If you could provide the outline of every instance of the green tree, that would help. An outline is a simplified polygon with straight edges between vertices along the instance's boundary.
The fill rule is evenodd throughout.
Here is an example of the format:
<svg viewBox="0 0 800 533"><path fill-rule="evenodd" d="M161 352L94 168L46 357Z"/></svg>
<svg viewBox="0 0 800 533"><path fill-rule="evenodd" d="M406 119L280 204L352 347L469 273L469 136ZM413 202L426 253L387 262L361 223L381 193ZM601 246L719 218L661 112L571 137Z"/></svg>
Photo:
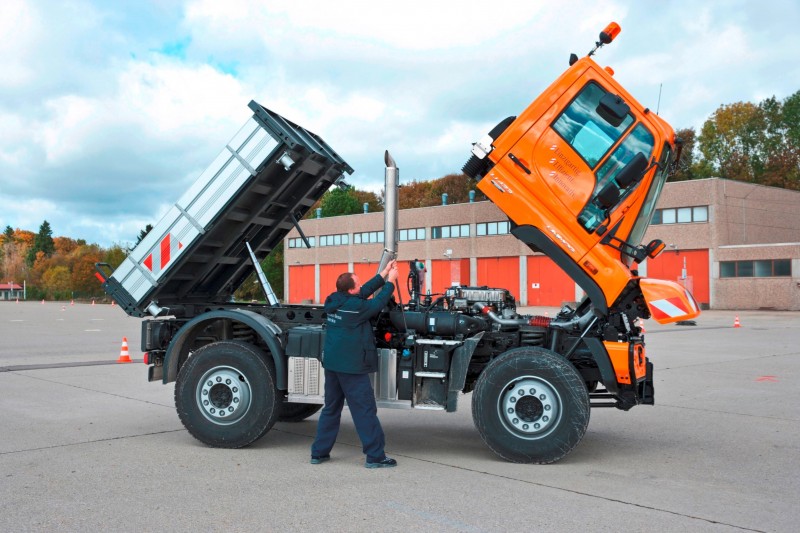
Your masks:
<svg viewBox="0 0 800 533"><path fill-rule="evenodd" d="M343 188L335 187L325 193L319 202L322 209L322 217L328 217L361 213L362 211L362 206L355 194L355 189L352 185Z"/></svg>
<svg viewBox="0 0 800 533"><path fill-rule="evenodd" d="M260 263L265 275L276 296L279 300L283 300L284 276L283 270L284 260L284 246L282 241ZM245 280L235 292L234 296L237 301L249 301L253 300L264 301L265 299L257 278L255 272L252 272Z"/></svg>
<svg viewBox="0 0 800 533"><path fill-rule="evenodd" d="M144 229L140 230L140 231L134 244L134 247L140 243L154 227L151 224L147 224Z"/></svg>
<svg viewBox="0 0 800 533"><path fill-rule="evenodd" d="M55 245L52 236L52 230L49 223L45 220L40 226L38 234L34 237L33 246L28 250L27 261L28 266L33 266L33 265L37 258L37 254L41 252L47 257L51 256L55 250Z"/></svg>
<svg viewBox="0 0 800 533"><path fill-rule="evenodd" d="M65 265L61 265L48 268L41 277L42 288L48 297L55 299L65 299L69 297L71 290L71 275L69 270Z"/></svg>
<svg viewBox="0 0 800 533"><path fill-rule="evenodd" d="M113 244L109 249L104 251L103 262L104 262L110 265L111 269L116 269L122 262L127 256L127 252L122 246L118 244Z"/></svg>

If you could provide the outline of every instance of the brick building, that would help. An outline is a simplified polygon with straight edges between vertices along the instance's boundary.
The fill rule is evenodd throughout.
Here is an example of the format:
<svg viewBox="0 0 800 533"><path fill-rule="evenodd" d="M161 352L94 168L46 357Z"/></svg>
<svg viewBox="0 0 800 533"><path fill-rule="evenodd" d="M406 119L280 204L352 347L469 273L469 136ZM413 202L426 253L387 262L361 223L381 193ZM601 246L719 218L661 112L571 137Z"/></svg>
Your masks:
<svg viewBox="0 0 800 533"><path fill-rule="evenodd" d="M678 280L688 286L703 308L800 310L800 192L714 178L666 184L644 242L661 238L668 248L655 260L648 260L639 268L642 276ZM398 252L401 286L406 281L410 260L424 261L427 267L425 289L438 294L453 283L508 288L523 306L556 306L581 299L583 291L546 256L534 253L509 233L508 218L489 201L400 210ZM333 289L337 274L351 270L364 279L374 275L383 249L383 212L304 220L299 224L313 247L307 249L294 228L285 240L284 293L288 302L321 302ZM404 289L400 297L409 298Z"/></svg>

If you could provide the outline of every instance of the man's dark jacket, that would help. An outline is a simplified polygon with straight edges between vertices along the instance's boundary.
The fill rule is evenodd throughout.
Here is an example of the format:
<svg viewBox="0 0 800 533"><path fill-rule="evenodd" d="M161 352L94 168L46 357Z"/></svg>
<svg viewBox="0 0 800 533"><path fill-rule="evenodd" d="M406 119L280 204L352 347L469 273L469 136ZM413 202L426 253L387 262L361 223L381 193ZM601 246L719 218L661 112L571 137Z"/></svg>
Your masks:
<svg viewBox="0 0 800 533"><path fill-rule="evenodd" d="M378 368L378 359L374 333L369 319L375 316L386 306L394 291L394 285L384 280L379 274L363 285L358 295L336 291L325 299L324 310L327 314L326 333L323 354L323 365L325 369L348 374L362 374L376 372ZM373 299L366 299L381 287L382 289Z"/></svg>

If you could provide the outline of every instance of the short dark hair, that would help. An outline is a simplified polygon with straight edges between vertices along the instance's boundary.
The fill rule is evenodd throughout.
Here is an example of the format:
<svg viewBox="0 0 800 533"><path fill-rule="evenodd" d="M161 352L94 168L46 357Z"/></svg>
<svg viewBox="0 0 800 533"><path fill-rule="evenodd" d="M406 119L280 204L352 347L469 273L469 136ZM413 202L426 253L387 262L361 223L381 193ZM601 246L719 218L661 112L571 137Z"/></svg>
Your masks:
<svg viewBox="0 0 800 533"><path fill-rule="evenodd" d="M353 278L353 273L347 272L340 275L337 279L336 283L336 287L337 291L342 292L348 292L355 287L355 282Z"/></svg>

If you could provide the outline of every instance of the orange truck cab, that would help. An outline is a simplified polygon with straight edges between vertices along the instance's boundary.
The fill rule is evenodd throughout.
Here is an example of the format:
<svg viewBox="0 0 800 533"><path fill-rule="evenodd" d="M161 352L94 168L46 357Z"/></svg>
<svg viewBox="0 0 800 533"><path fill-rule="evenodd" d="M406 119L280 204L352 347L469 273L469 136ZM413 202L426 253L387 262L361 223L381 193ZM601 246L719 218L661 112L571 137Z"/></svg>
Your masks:
<svg viewBox="0 0 800 533"><path fill-rule="evenodd" d="M665 247L659 240L641 244L664 184L680 156L680 143L669 123L634 99L614 78L612 68L599 66L590 56L602 45L610 43L620 30L614 22L601 33L596 48L585 58L570 57L570 67L518 116L507 118L473 146L472 156L464 167L465 174L480 181L477 186L511 219L513 234L534 250L550 256L587 294L568 330L579 328L601 367L609 360L618 384L601 379L616 400L625 386L646 378L647 366L638 320L651 317L661 324L691 319L699 315L699 308L689 291L675 281L640 278L636 266L648 258L655 258ZM625 408L636 403L653 403L647 392L640 390L616 406Z"/></svg>

